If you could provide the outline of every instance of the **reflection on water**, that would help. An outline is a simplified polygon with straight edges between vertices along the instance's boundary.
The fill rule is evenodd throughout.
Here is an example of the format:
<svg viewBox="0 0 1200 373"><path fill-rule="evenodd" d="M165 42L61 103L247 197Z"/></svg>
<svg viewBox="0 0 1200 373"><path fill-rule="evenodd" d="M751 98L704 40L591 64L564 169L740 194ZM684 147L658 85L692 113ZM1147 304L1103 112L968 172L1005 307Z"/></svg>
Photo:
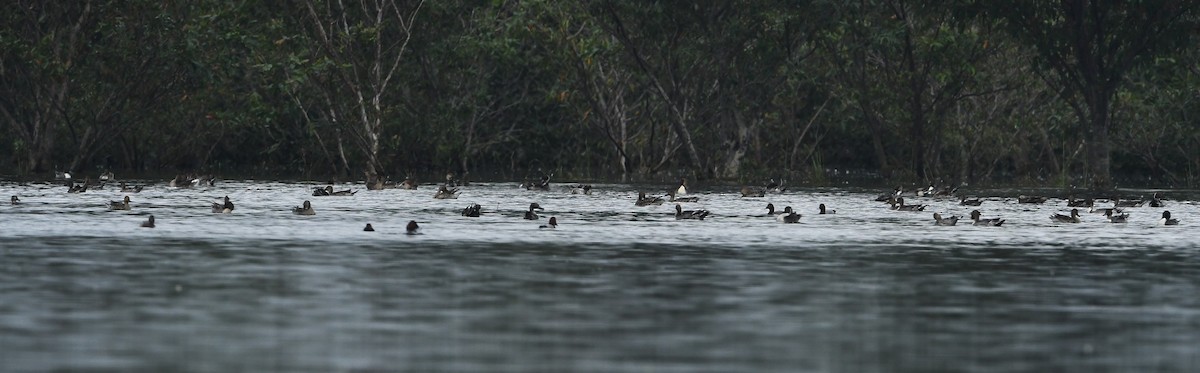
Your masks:
<svg viewBox="0 0 1200 373"><path fill-rule="evenodd" d="M1183 223L1175 228L1155 225L1162 208L1133 208L1129 224L1113 225L1092 214L1076 225L1051 223L1049 214L1067 210L1062 200L1032 207L995 197L980 207L985 215L1010 219L1002 228L932 226L931 212L964 215L971 210L950 201L923 200L931 209L920 213L894 212L871 200L873 194L841 190L811 190L751 199L739 198L732 188L700 194L701 202L684 206L714 211L705 221L675 221L672 205L635 207L636 188L622 185L598 185L594 195L523 191L505 183L467 187L457 200L432 200L433 190L362 192L352 197L311 197L309 184L229 182L210 189L178 190L152 186L132 196L132 212L106 212L103 202L124 196L113 190L70 195L56 187L0 185L1 193L20 195L25 204L0 208L0 360L7 371L485 371L693 372L838 371L862 372L999 371L1196 371L1200 363L1200 254L1192 233L1199 210L1192 202L1172 201L1168 207ZM800 224L781 224L764 215L766 202L795 207L804 214ZM227 194L238 205L233 215L211 214L208 205ZM530 201L547 208L539 222L520 219ZM465 218L457 212L472 202L485 206L482 218ZM294 216L289 208L312 200L317 216ZM421 222L423 235L405 236L402 226L410 220ZM138 228L147 214L155 214L158 229ZM837 215L815 215L818 202L839 210ZM558 230L537 229L550 216L558 216ZM369 221L378 232L360 231Z"/></svg>

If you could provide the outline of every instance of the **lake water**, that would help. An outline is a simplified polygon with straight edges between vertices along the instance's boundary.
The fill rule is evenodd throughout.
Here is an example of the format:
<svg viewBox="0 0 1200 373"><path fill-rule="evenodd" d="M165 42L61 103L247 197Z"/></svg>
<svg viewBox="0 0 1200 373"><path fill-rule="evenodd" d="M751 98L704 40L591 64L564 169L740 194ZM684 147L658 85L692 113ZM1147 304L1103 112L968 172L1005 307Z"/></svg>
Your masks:
<svg viewBox="0 0 1200 373"><path fill-rule="evenodd" d="M934 226L930 213L965 215L972 209L948 200L909 198L909 203L930 204L926 212L897 212L872 199L879 192L848 189L810 189L744 199L731 187L702 188L684 209L709 209L713 214L705 221L676 221L672 205L635 207L635 185L597 185L592 195L521 190L513 183L483 183L463 188L459 199L433 200L434 189L363 191L352 197L311 197L313 184L224 180L212 188L172 189L161 182L131 196L132 211L106 211L105 202L126 196L113 187L75 195L51 184L0 184L0 196L20 195L22 205L0 207L0 371L362 372L385 371L454 372L1192 372L1200 370L1200 213L1195 192L1168 192L1168 208L1182 225L1158 226L1162 208L1132 208L1128 224L1113 224L1085 211L1082 224L1053 224L1048 215L1069 210L1059 198L1042 205L1021 205L1011 198L988 197L980 208L986 217L1006 217L1004 227ZM797 208L804 215L799 224L782 224L764 215L766 203ZM210 204L227 195L237 205L233 214L211 214ZM546 208L540 221L522 220L521 214L532 201ZM483 205L483 217L467 218L458 213L471 202ZM312 200L315 217L290 214L303 200ZM421 235L405 235L403 226L411 219L422 225ZM549 215L559 219L558 229L539 229ZM139 228L149 213L156 217L157 229ZM836 215L816 215L818 202L838 211ZM984 197L1016 193L977 191ZM368 222L378 231L362 232Z"/></svg>

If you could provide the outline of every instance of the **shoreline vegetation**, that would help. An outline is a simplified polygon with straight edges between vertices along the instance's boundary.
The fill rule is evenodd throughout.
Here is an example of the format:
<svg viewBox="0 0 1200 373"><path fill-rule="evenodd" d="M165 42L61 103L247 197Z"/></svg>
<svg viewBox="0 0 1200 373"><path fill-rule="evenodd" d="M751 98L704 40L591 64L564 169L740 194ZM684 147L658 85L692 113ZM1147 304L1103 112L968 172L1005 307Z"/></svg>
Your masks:
<svg viewBox="0 0 1200 373"><path fill-rule="evenodd" d="M64 170L81 178L106 172L164 178L189 171L236 177L356 181L414 175L421 183L440 182L447 172L475 179L533 179L551 173L555 179L666 182L684 177L697 182L757 185L771 178L816 186L847 181L877 185L1030 185L1103 191L1128 186L1194 189L1200 184L1200 103L1195 92L1200 77L1200 2L1167 0L1139 2L986 2L873 0L858 2L731 2L700 4L690 1L470 1L376 0L350 3L314 0L289 3L204 0L169 4L150 0L63 2L20 1L0 18L0 174L32 180ZM859 170L848 176L831 170Z"/></svg>

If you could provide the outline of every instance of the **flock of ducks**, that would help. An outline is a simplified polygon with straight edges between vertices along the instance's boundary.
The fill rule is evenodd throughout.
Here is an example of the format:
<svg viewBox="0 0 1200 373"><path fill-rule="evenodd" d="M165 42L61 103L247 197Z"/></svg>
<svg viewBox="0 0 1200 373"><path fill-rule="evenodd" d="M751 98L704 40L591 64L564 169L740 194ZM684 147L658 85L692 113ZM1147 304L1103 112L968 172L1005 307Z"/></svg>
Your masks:
<svg viewBox="0 0 1200 373"><path fill-rule="evenodd" d="M1080 208L1086 207L1089 213L1102 214L1110 223L1127 223L1130 216L1124 209L1144 206L1165 207L1160 195L1156 192L1149 200L1110 198L1113 207L1098 207L1095 198L1080 199L1066 198L1067 206L1073 208L1067 213L1056 213L1050 216L1051 221L1059 223L1082 223ZM980 206L984 200L959 195L957 188L936 188L932 186L906 194L899 186L891 192L879 195L874 201L886 202L892 211L924 212L928 205L906 203L905 196L916 197L957 198L961 206ZM677 186L670 188L661 196L650 196L639 190L635 206L654 206L668 202L675 203L674 217L679 220L703 220L712 213L705 209L685 210L681 203L698 202L700 197L688 196L687 178L681 178ZM105 172L96 183L87 178L81 183L72 182L67 173L67 193L84 193L90 188L103 189L107 182L114 180L112 174ZM212 186L215 181L215 176L177 175L167 185L176 188L188 188L201 185ZM764 186L747 186L740 189L742 198L764 197L767 193L783 193L787 188L783 185L772 180ZM458 199L459 187L468 185L453 178L453 174L448 174L445 183L439 184L433 199ZM789 205L778 211L772 203L767 203L766 214L783 223L798 223L802 216ZM969 218L972 225L999 227L1007 220L998 217L984 218L979 209L970 212ZM358 191L348 189L336 192L331 185L312 189L312 197L336 196L354 196ZM550 176L543 176L536 182L522 181L520 189L550 191ZM228 195L222 201L211 204L211 213L230 214L236 209ZM961 220L958 215L944 216L936 211L933 215L933 224L939 226L954 226ZM301 206L292 207L292 214L306 216L317 215L310 200L304 200ZM525 220L539 220L542 206L534 201L522 214ZM121 200L107 202L108 210L131 210L131 198L127 195ZM1042 196L1021 195L1016 198L1019 204L1043 204L1050 198ZM417 189L417 185L410 177L399 183L385 183L383 188ZM471 203L460 212L463 217L480 217L482 205ZM591 194L592 185L575 184L564 187L572 194ZM1163 211L1159 223L1163 225L1179 225L1179 220L1171 217L1170 211ZM144 186L132 186L120 181L119 186L122 193L139 193ZM415 220L406 225L406 234L418 234L420 227ZM546 224L538 226L543 229L557 229L557 217L550 216ZM154 216L150 214L140 227L155 228ZM818 214L837 214L822 203L818 207ZM10 200L12 205L21 204L20 197L13 195ZM369 222L362 231L376 231ZM379 189L369 183L367 189Z"/></svg>

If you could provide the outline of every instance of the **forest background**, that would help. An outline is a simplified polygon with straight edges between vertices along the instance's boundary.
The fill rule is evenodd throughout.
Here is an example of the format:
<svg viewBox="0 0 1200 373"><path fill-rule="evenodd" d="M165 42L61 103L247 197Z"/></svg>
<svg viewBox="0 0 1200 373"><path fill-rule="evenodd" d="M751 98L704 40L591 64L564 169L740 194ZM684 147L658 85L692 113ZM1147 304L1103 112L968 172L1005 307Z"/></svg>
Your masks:
<svg viewBox="0 0 1200 373"><path fill-rule="evenodd" d="M417 1L351 0L93 0L63 1L11 0L0 8L0 173L37 178L58 169L91 176L108 169L123 175L168 175L184 172L354 180L373 177L440 179L447 171L480 179L538 177L631 181L679 178L754 183L771 178L818 184L850 174L887 182L938 183L1002 183L1109 188L1120 184L1195 188L1200 182L1200 5L1194 1L1062 1L822 0L775 1L457 0Z"/></svg>

